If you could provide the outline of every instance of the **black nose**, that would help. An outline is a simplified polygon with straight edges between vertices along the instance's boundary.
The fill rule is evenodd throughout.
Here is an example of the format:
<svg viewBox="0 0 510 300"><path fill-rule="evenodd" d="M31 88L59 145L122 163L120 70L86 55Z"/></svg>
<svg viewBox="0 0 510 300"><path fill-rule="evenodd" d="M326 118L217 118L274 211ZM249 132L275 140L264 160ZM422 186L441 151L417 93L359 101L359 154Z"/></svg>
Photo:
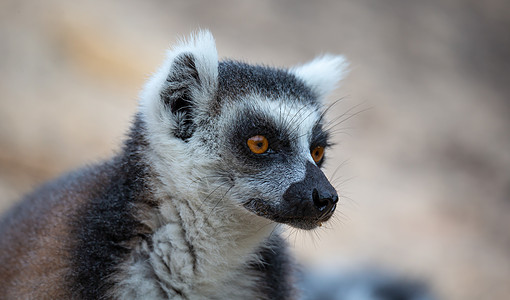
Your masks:
<svg viewBox="0 0 510 300"><path fill-rule="evenodd" d="M316 188L314 188L312 194L312 196L313 202L317 209L322 212L329 212L338 201L338 196L335 192L335 194L328 193L324 195L319 192Z"/></svg>

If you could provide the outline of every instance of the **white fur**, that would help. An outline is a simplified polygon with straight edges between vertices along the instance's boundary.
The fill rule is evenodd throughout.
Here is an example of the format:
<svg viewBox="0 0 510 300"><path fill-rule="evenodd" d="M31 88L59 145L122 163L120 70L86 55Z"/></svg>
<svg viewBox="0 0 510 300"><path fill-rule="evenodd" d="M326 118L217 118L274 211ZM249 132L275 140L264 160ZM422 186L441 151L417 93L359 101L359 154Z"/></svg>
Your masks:
<svg viewBox="0 0 510 300"><path fill-rule="evenodd" d="M311 87L313 91L317 93L320 98L323 98L336 88L338 84L347 74L349 65L344 56L327 54L326 55L320 56L309 62L291 69L293 73Z"/></svg>

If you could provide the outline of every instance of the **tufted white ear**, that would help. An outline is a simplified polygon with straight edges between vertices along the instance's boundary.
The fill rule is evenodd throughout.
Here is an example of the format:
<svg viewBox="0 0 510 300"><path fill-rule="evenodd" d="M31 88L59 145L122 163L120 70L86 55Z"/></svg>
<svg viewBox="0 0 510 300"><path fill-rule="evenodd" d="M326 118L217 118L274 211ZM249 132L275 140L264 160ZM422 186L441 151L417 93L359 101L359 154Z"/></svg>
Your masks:
<svg viewBox="0 0 510 300"><path fill-rule="evenodd" d="M347 61L344 56L325 54L327 55L320 56L307 63L291 68L291 70L297 77L301 79L316 93L319 98L323 98L335 89L340 81L347 75L349 63Z"/></svg>
<svg viewBox="0 0 510 300"><path fill-rule="evenodd" d="M202 112L208 110L209 103L214 97L218 83L218 57L215 42L211 33L206 30L193 34L187 39L183 39L167 53L167 57L164 63L148 82L142 92L140 101L141 111L151 130L158 130L162 132L172 132L177 137L185 139L190 137L194 129L194 118Z"/></svg>
<svg viewBox="0 0 510 300"><path fill-rule="evenodd" d="M193 34L192 33L188 39L181 39L178 44L169 51L167 55L167 60L172 61L174 65L167 77L172 75L171 72L180 72L175 68L179 65L174 63L184 54L189 54L193 61L194 67L199 78L200 82L201 88L205 90L215 90L217 86L218 68L218 56L215 41L210 31L206 30L202 30Z"/></svg>

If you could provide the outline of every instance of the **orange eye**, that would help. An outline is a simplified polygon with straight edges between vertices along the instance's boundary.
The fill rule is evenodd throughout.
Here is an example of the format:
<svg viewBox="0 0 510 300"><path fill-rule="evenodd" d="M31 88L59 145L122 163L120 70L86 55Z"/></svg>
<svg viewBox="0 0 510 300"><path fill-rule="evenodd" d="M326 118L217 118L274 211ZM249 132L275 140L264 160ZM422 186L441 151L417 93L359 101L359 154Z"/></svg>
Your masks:
<svg viewBox="0 0 510 300"><path fill-rule="evenodd" d="M268 148L269 144L267 138L261 135L257 135L252 137L247 140L247 144L251 151L256 154L261 154L266 152Z"/></svg>
<svg viewBox="0 0 510 300"><path fill-rule="evenodd" d="M324 153L324 147L320 146L318 146L312 150L311 153L313 160L317 163L321 161L323 157Z"/></svg>

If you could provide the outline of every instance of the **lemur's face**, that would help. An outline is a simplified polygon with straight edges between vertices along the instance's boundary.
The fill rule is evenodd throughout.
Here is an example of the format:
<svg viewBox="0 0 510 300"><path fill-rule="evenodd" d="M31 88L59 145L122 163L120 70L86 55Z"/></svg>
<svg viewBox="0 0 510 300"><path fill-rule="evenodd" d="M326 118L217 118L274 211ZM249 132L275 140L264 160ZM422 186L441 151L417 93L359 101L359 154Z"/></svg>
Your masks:
<svg viewBox="0 0 510 300"><path fill-rule="evenodd" d="M218 62L212 37L204 33L191 43L181 45L171 53L167 66L169 73L164 67L148 86L144 96L149 129L154 128L152 139L185 152L190 156L189 169L201 170L199 176L191 172L194 182L201 182L211 196L217 189L222 192L221 201L230 201L234 206L271 220L303 229L312 229L331 218L338 200L338 194L321 170L329 146L327 133L324 129L322 99L332 88L342 74L341 66L344 62L342 57L325 56L300 67L289 70L250 65L232 61ZM174 150L163 163L173 164L175 160ZM158 145L159 154L164 158L166 149ZM154 85L161 86L156 94L150 90ZM159 140L169 139L169 135L173 136L168 143ZM156 126L151 123L164 122ZM177 180L169 179L177 185Z"/></svg>
<svg viewBox="0 0 510 300"><path fill-rule="evenodd" d="M227 138L222 151L223 155L221 173L232 179L231 194L237 202L253 213L271 220L304 229L312 229L329 219L335 210L338 199L337 193L319 168L324 161L328 145L328 134L324 132L320 110L314 104L296 100L263 98L259 95L248 95L238 104L227 108L221 117L225 120L222 132L226 133Z"/></svg>

